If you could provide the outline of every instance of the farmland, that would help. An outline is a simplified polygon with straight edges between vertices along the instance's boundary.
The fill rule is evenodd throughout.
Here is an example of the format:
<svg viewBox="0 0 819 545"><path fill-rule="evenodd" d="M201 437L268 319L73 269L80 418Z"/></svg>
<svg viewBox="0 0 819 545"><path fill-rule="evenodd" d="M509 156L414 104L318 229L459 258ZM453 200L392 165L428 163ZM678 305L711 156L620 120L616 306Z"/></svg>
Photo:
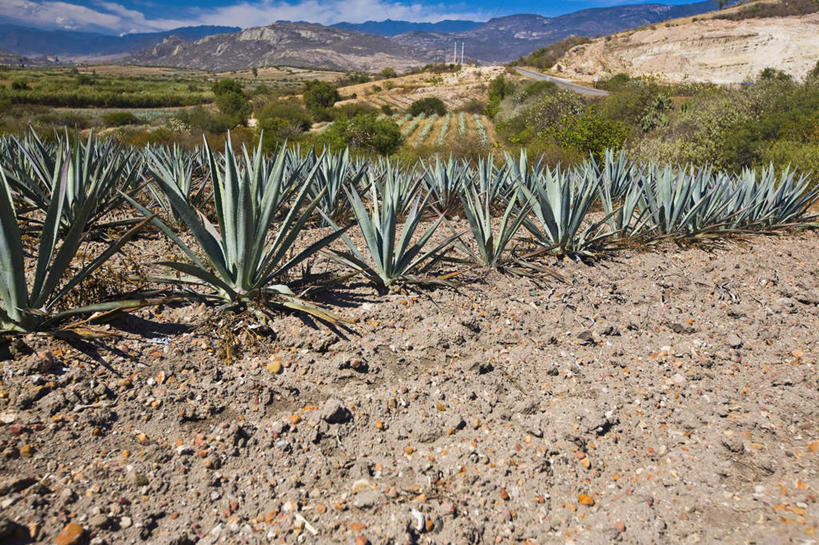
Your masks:
<svg viewBox="0 0 819 545"><path fill-rule="evenodd" d="M609 96L588 98L493 67L439 67L399 77L271 68L225 74L158 68L101 67L4 73L3 97L23 97L47 88L91 97L129 85L136 96L184 96L184 102L150 108L37 105L0 101L0 266L0 529L0 539L97 543L471 543L748 543L748 536L763 535L782 543L809 540L816 531L819 286L819 188L815 182L815 85L768 73L746 89L661 84L620 76L601 82Z"/></svg>
<svg viewBox="0 0 819 545"><path fill-rule="evenodd" d="M469 114L463 112L449 113L443 116L438 116L434 114L430 116L420 116L413 118L406 115L398 115L394 117L408 145L413 147L428 146L442 147L460 138L464 138L470 135L476 135L479 141L486 145L490 145L494 142L489 135L491 121L484 116L476 114Z"/></svg>

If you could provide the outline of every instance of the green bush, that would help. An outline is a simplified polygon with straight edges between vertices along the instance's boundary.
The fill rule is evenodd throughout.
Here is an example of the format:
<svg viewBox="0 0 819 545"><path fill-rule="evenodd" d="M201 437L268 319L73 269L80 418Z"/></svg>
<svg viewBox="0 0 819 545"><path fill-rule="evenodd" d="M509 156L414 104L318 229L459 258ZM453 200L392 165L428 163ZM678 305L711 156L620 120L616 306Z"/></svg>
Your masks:
<svg viewBox="0 0 819 545"><path fill-rule="evenodd" d="M111 112L103 114L103 121L106 126L115 127L129 125L135 125L143 123L137 116L130 112L121 111L119 112Z"/></svg>
<svg viewBox="0 0 819 545"><path fill-rule="evenodd" d="M391 116L394 115L394 111L391 105L387 104L383 104L380 108L381 113L387 116Z"/></svg>
<svg viewBox="0 0 819 545"><path fill-rule="evenodd" d="M195 107L189 110L185 110L181 111L176 114L177 119L194 131L205 132L217 134L225 133L236 125L234 119L220 112L213 112L201 107Z"/></svg>
<svg viewBox="0 0 819 545"><path fill-rule="evenodd" d="M337 87L328 82L314 80L305 83L302 92L304 104L311 110L331 107L341 99Z"/></svg>
<svg viewBox="0 0 819 545"><path fill-rule="evenodd" d="M603 160L604 154L606 149L618 150L622 149L629 132L628 126L621 122L603 118L594 111L590 111L581 116L573 118L566 124L556 128L555 139L561 146L578 150L586 156L591 154L599 161Z"/></svg>
<svg viewBox="0 0 819 545"><path fill-rule="evenodd" d="M514 81L505 78L504 75L499 75L490 82L488 93L488 97L489 103L486 107L486 115L493 119L497 114L502 100L514 93L517 87Z"/></svg>
<svg viewBox="0 0 819 545"><path fill-rule="evenodd" d="M440 98L434 97L426 97L428 98L419 99L412 103L408 111L413 117L417 116L421 114L430 115L436 114L440 116L445 115L447 111L446 105L444 103Z"/></svg>
<svg viewBox="0 0 819 545"><path fill-rule="evenodd" d="M326 143L338 148L349 146L354 149L376 154L389 155L395 153L401 146L403 142L400 129L396 123L390 119L383 119L379 120L375 114L357 115L352 119L341 117L334 122L325 132L323 136Z"/></svg>
<svg viewBox="0 0 819 545"><path fill-rule="evenodd" d="M351 119L359 115L364 115L376 113L376 108L364 102L358 102L356 103L349 103L335 107L336 113L335 118L342 116L344 116Z"/></svg>

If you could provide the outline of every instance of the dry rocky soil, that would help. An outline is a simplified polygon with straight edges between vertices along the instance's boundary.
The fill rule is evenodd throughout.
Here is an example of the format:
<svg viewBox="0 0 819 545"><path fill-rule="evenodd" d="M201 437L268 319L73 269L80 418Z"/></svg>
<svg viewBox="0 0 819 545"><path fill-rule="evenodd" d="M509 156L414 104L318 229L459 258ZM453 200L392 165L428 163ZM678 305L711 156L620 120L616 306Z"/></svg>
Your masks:
<svg viewBox="0 0 819 545"><path fill-rule="evenodd" d="M819 234L809 232L751 238L708 247L661 246L649 251L626 250L594 264L563 261L551 264L562 280L471 271L459 289L380 294L356 280L317 294L351 323L334 329L295 314L275 314L266 326L254 316L197 303L179 303L133 313L103 327L116 336L80 343L39 336L20 337L0 345L0 543L186 544L245 543L364 544L738 543L763 545L815 543L819 520L819 376Z"/></svg>

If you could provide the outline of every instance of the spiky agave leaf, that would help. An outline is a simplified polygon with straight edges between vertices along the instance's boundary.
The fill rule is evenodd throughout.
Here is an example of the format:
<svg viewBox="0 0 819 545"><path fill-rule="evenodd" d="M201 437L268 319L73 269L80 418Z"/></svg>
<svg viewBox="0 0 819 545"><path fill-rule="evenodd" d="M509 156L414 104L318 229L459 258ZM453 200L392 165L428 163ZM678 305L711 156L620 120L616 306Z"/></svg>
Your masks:
<svg viewBox="0 0 819 545"><path fill-rule="evenodd" d="M586 218L591 207L596 201L598 194L597 181L584 176L576 176L575 180L556 167L553 171L548 169L534 184L532 188L522 187L537 223L527 218L523 223L538 243L555 252L570 255L588 255L598 250L601 243L613 233L602 230L608 218L586 224Z"/></svg>
<svg viewBox="0 0 819 545"><path fill-rule="evenodd" d="M499 225L497 231L492 228L492 206L494 202L491 187L483 190L476 182L465 188L461 196L463 209L478 249L478 253L473 252L468 246L462 244L462 248L476 261L487 267L500 267L504 261L504 253L512 239L524 222L532 204L521 198L517 190L508 200Z"/></svg>
<svg viewBox="0 0 819 545"><path fill-rule="evenodd" d="M433 162L427 164L421 163L424 173L423 178L424 184L434 198L434 203L439 212L446 214L458 206L460 199L460 193L466 181L472 174L467 163L456 161L451 154L446 162L442 161L437 154Z"/></svg>
<svg viewBox="0 0 819 545"><path fill-rule="evenodd" d="M355 189L350 188L346 190L357 224L364 238L369 256L369 260L347 237L343 238L350 252L334 252L334 259L364 274L375 284L380 287L387 287L398 281L417 280L411 276L425 261L435 258L454 241L454 237L446 240L431 250L424 250L426 245L443 220L443 215L426 229L424 233L413 242L429 200L429 195L415 197L399 234L398 229L399 213L404 204L398 190L386 194L379 205L378 190L374 184L370 189L370 210L366 207Z"/></svg>
<svg viewBox="0 0 819 545"><path fill-rule="evenodd" d="M135 302L113 301L65 311L55 314L54 307L75 287L96 270L134 236L146 224L147 220L135 226L119 239L113 242L85 267L65 281L78 250L83 241L91 216L98 206L98 194L91 192L75 212L74 223L64 230L60 230L63 211L68 204L68 188L70 180L70 162L61 158L59 175L55 181L40 235L34 277L30 285L26 282L23 240L16 215L9 182L0 168L0 262L0 330L24 332L46 329L60 319L75 314L131 307Z"/></svg>
<svg viewBox="0 0 819 545"><path fill-rule="evenodd" d="M136 190L142 176L142 159L132 152L121 149L112 141L98 142L91 133L86 142L78 141L73 144L67 132L62 137L58 136L56 144L44 144L32 130L25 139L16 143L25 159L25 165L18 165L10 170L8 180L12 191L34 208L46 213L57 183L61 179L64 165L68 165L66 172L65 205L61 210L59 226L61 230L66 230L76 223L78 212L87 201L95 202L95 206L83 227L93 224L102 227L106 226L99 223L99 219L122 202L120 190Z"/></svg>
<svg viewBox="0 0 819 545"><path fill-rule="evenodd" d="M213 224L186 200L172 179L157 179L158 184L182 221L189 229L201 251L202 259L163 223L157 219L153 222L187 255L189 262L166 262L162 264L181 273L180 281L200 284L210 287L215 298L231 303L248 301L266 293L281 296L281 301L295 301L294 296L279 282L285 274L341 235L344 230L337 230L323 237L291 257L293 246L319 203L320 196L309 201L309 185L319 164L314 166L304 181L298 181L300 169L286 169L287 151L281 150L270 168L262 167L263 155L261 141L252 155L246 152L238 156L227 141L222 163L205 141L213 189L212 200L216 211L217 225ZM269 235L275 216L286 203L289 208L275 229L272 239ZM129 198L133 205L147 215L151 212ZM324 312L314 306L317 316ZM292 187L299 190L293 195Z"/></svg>

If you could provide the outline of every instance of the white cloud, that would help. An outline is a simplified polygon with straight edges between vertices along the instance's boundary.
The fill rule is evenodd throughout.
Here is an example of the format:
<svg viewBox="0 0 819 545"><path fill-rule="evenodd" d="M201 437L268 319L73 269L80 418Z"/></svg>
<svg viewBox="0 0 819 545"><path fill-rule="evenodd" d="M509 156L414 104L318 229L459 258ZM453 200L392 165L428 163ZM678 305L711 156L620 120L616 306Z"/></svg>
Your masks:
<svg viewBox="0 0 819 545"><path fill-rule="evenodd" d="M186 24L184 20L149 20L140 11L130 10L119 4L108 2L94 2L94 8L69 2L50 0L1 0L0 5L0 16L24 24L42 27L72 29L108 29L114 31L121 31L134 26L142 30L158 30L174 28Z"/></svg>
<svg viewBox="0 0 819 545"><path fill-rule="evenodd" d="M198 15L198 20L205 24L216 24L247 27L256 26L278 20L305 20L325 24L330 24L341 21L356 22L387 19L432 22L447 19L486 19L492 14L479 10L471 10L462 5L456 6L444 4L428 5L417 3L404 3L379 0L304 0L294 3L282 1L262 0L257 2L242 2L208 11L201 11Z"/></svg>
<svg viewBox="0 0 819 545"><path fill-rule="evenodd" d="M72 29L99 29L104 28L117 32L150 31L165 30L188 25L218 25L248 27L265 25L277 20L304 20L325 24L329 24L341 21L356 22L387 19L432 22L444 19L463 19L484 20L492 16L491 12L470 9L468 4L449 4L443 3L432 5L385 0L298 0L294 2L279 0L242 1L231 5L209 8L194 8L173 18L151 18L149 11L141 12L114 2L103 0L92 0L88 6L56 0L0 0L0 16L28 25Z"/></svg>

